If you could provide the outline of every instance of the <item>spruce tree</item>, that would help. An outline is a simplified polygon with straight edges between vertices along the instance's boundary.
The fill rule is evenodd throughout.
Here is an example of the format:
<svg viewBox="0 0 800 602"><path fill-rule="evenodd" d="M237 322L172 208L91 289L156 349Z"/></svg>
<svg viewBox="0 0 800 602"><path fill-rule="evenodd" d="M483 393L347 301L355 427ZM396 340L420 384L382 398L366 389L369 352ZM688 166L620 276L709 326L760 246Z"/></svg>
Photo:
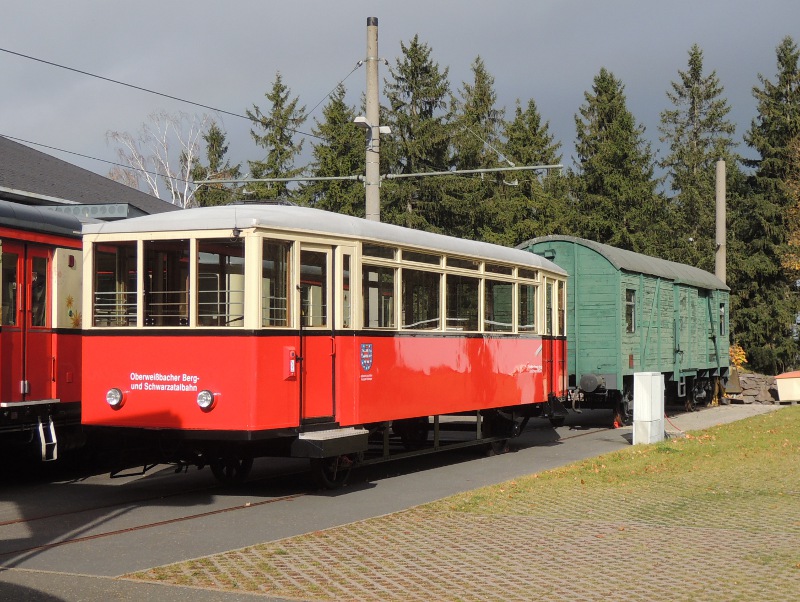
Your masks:
<svg viewBox="0 0 800 602"><path fill-rule="evenodd" d="M353 125L356 111L345 103L346 90L341 83L333 93L329 103L323 107L323 121L314 120L316 124L312 131L319 141L312 142L312 160L309 166L310 175L314 177L340 177L364 174L364 132ZM364 183L353 180L324 180L311 182L301 187L304 204L325 210L364 217L365 213L365 202Z"/></svg>
<svg viewBox="0 0 800 602"><path fill-rule="evenodd" d="M734 140L735 126L727 119L730 109L726 99L722 97L723 90L715 71L704 75L702 50L696 43L689 51L688 67L686 71L679 71L679 81L673 82L667 96L674 108L661 112L660 140L668 145L668 153L659 165L667 170L671 188L675 195L672 201L674 236L670 237L675 246L669 254L671 259L692 265L713 272L715 263L715 200L716 162L724 159L727 171L734 179L740 159L734 152Z"/></svg>
<svg viewBox="0 0 800 602"><path fill-rule="evenodd" d="M798 345L793 336L798 308L796 287L791 273L781 265L787 249L791 203L791 195L787 187L791 171L790 155L792 142L800 133L800 74L797 67L800 54L791 37L786 37L777 48L777 77L774 83L762 75L757 76L762 86L753 88L758 113L745 137L747 143L759 156L748 163L756 169L750 183L750 193L732 210L730 239L739 240L742 247L739 264L730 283L732 290L731 316L734 336L746 351L750 365L754 370L774 374L797 364Z"/></svg>
<svg viewBox="0 0 800 602"><path fill-rule="evenodd" d="M521 171L504 175L506 181L515 185L506 189L511 201L511 212L506 216L503 243L515 246L530 238L551 234L574 234L576 226L567 195L566 182L560 171L537 172L533 171ZM531 98L523 111L521 103L517 100L513 119L504 123L503 135L506 140L502 147L507 158L519 166L554 165L561 163L560 142L556 142L549 130L549 122L543 122L535 101Z"/></svg>
<svg viewBox="0 0 800 602"><path fill-rule="evenodd" d="M636 124L635 118L627 108L623 83L603 67L594 80L592 91L585 93L586 102L575 117L577 130L576 149L578 157L578 172L575 180L580 234L584 237L622 248L644 253L657 254L660 242L658 224L664 219L664 204L655 192L657 183L654 177L654 161L649 143L644 139L644 127Z"/></svg>
<svg viewBox="0 0 800 602"><path fill-rule="evenodd" d="M278 71L271 90L265 94L269 107L265 113L257 105L253 104L253 110L246 110L247 117L253 122L254 129L251 129L251 135L256 144L266 151L265 159L256 161L248 161L252 179L271 178L289 178L298 176L303 173L303 167L295 168L295 160L302 150L303 141L296 142L295 137L299 134L298 130L306 120L305 106L298 106L298 97L292 98L290 89L284 84L280 73ZM288 182L267 183L253 183L253 189L259 199L292 198Z"/></svg>
<svg viewBox="0 0 800 602"><path fill-rule="evenodd" d="M482 59L478 56L471 65L472 82L463 82L457 97L452 98L452 166L459 170L483 169L507 165L506 160L498 149L500 129L503 121L503 111L496 107L497 96L494 87L494 79L486 68ZM496 233L503 228L496 218L503 210L502 206L506 198L502 190L503 176L493 173L454 176L446 180L445 194L439 206L437 225L446 233L465 238L491 240L496 243Z"/></svg>
<svg viewBox="0 0 800 602"><path fill-rule="evenodd" d="M408 45L401 42L401 55L390 69L390 78L385 80L384 95L388 102L388 108L383 111L385 118L381 122L391 127L391 135L381 139L382 173L397 174L410 174L431 171L443 171L449 168L449 152L448 100L450 93L447 68L443 69L432 59L432 49L415 36ZM381 188L383 220L420 229L437 230L436 214L442 195L442 181L438 178L411 178L385 181Z"/></svg>
<svg viewBox="0 0 800 602"><path fill-rule="evenodd" d="M219 128L216 122L212 122L203 137L206 144L206 153L207 165L198 161L193 167L192 180L229 180L239 178L241 174L240 165L231 166L230 161L225 158L228 150L225 133ZM228 204L236 198L238 193L238 187L224 184L212 184L200 185L195 193L194 199L198 206L210 206Z"/></svg>

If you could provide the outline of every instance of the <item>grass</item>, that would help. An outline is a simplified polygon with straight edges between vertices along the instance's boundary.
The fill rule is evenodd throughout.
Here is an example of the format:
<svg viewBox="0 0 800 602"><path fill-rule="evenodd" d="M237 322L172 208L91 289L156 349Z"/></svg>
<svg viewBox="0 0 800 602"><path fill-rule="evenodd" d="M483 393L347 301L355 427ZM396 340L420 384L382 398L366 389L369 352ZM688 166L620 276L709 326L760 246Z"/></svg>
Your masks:
<svg viewBox="0 0 800 602"><path fill-rule="evenodd" d="M636 446L541 473L454 496L426 506L429 511L450 511L495 514L501 513L528 514L540 513L542 504L557 500L558 505L585 507L590 500L631 493L639 497L648 493L656 497L663 497L666 491L692 505L693 500L698 506L709 500L718 502L721 495L733 502L752 503L777 496L796 496L800 504L800 405L699 432L652 445Z"/></svg>

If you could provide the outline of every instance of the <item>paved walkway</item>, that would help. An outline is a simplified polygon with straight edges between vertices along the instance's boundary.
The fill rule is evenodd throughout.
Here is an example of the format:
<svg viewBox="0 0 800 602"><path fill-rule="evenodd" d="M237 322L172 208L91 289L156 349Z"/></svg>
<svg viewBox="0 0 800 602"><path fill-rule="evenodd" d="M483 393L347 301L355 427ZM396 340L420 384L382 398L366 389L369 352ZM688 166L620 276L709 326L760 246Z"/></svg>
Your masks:
<svg viewBox="0 0 800 602"><path fill-rule="evenodd" d="M645 600L743 600L776 601L800 599L800 483L797 491L771 498L768 507L755 508L741 505L742 494L729 497L711 488L707 495L683 496L680 491L666 491L660 485L635 490L596 488L586 496L569 496L570 506L543 487L535 498L521 497L498 514L468 512L425 506L331 529L147 571L132 578L219 591L251 592L282 599L371 601L376 600ZM676 435L776 409L772 406L723 406L671 418L667 430Z"/></svg>

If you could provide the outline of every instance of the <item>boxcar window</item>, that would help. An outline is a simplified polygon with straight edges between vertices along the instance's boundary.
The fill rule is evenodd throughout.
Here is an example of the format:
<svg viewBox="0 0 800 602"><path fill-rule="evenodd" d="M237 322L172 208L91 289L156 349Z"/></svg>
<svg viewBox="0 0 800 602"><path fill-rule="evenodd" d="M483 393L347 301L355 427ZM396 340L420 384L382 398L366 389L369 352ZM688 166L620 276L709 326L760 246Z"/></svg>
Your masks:
<svg viewBox="0 0 800 602"><path fill-rule="evenodd" d="M726 307L724 303L721 303L719 307L719 332L720 336L727 336L726 319Z"/></svg>
<svg viewBox="0 0 800 602"><path fill-rule="evenodd" d="M509 332L513 330L513 283L488 280L485 282L484 307L484 330L491 332Z"/></svg>
<svg viewBox="0 0 800 602"><path fill-rule="evenodd" d="M145 288L145 324L151 326L188 326L188 285L189 263L189 240L156 240L144 242Z"/></svg>
<svg viewBox="0 0 800 602"><path fill-rule="evenodd" d="M198 268L197 321L199 326L242 326L244 315L244 239L198 239Z"/></svg>
<svg viewBox="0 0 800 602"><path fill-rule="evenodd" d="M521 284L518 285L519 312L518 310L518 328L520 332L527 331L535 331L536 327L536 309L537 303L536 298L537 286L530 284Z"/></svg>
<svg viewBox="0 0 800 602"><path fill-rule="evenodd" d="M447 330L472 331L478 330L479 282L478 278L448 274L446 280L447 291L446 300Z"/></svg>
<svg viewBox="0 0 800 602"><path fill-rule="evenodd" d="M93 324L98 327L111 326L118 327L135 326L137 318L137 251L135 242L122 242L111 244L97 244L94 248Z"/></svg>
<svg viewBox="0 0 800 602"><path fill-rule="evenodd" d="M18 265L19 255L15 253L3 252L2 255L2 325L14 326L17 325L18 289Z"/></svg>
<svg viewBox="0 0 800 602"><path fill-rule="evenodd" d="M395 268L364 265L362 275L362 299L364 322L364 328L395 328L394 313L394 290Z"/></svg>
<svg viewBox="0 0 800 602"><path fill-rule="evenodd" d="M626 289L625 309L626 329L626 333L634 333L636 328L636 291L632 289Z"/></svg>
<svg viewBox="0 0 800 602"><path fill-rule="evenodd" d="M302 325L308 327L323 327L328 325L327 288L328 273L327 262L328 253L304 250L300 254L300 273L301 315Z"/></svg>
<svg viewBox="0 0 800 602"><path fill-rule="evenodd" d="M438 329L440 325L440 289L441 273L404 269L402 273L402 329Z"/></svg>
<svg viewBox="0 0 800 602"><path fill-rule="evenodd" d="M288 297L289 293L289 262L291 247L291 243L283 241L264 240L262 258L262 289L261 293L262 313L262 326L288 327L289 321Z"/></svg>

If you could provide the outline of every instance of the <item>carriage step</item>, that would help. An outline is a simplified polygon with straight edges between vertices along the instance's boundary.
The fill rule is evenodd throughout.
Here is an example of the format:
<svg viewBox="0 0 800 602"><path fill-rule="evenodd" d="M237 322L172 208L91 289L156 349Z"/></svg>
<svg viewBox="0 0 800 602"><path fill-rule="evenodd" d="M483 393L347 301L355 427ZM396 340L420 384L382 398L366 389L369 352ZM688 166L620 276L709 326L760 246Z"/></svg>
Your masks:
<svg viewBox="0 0 800 602"><path fill-rule="evenodd" d="M52 418L52 416L48 416L48 421L47 425L43 424L41 417L38 417L38 429L41 448L41 457L42 461L53 461L57 459L57 440L55 428Z"/></svg>
<svg viewBox="0 0 800 602"><path fill-rule="evenodd" d="M349 427L343 428L305 432L299 434L297 439L291 444L291 456L296 457L323 458L366 451L368 447L369 430L362 428Z"/></svg>

